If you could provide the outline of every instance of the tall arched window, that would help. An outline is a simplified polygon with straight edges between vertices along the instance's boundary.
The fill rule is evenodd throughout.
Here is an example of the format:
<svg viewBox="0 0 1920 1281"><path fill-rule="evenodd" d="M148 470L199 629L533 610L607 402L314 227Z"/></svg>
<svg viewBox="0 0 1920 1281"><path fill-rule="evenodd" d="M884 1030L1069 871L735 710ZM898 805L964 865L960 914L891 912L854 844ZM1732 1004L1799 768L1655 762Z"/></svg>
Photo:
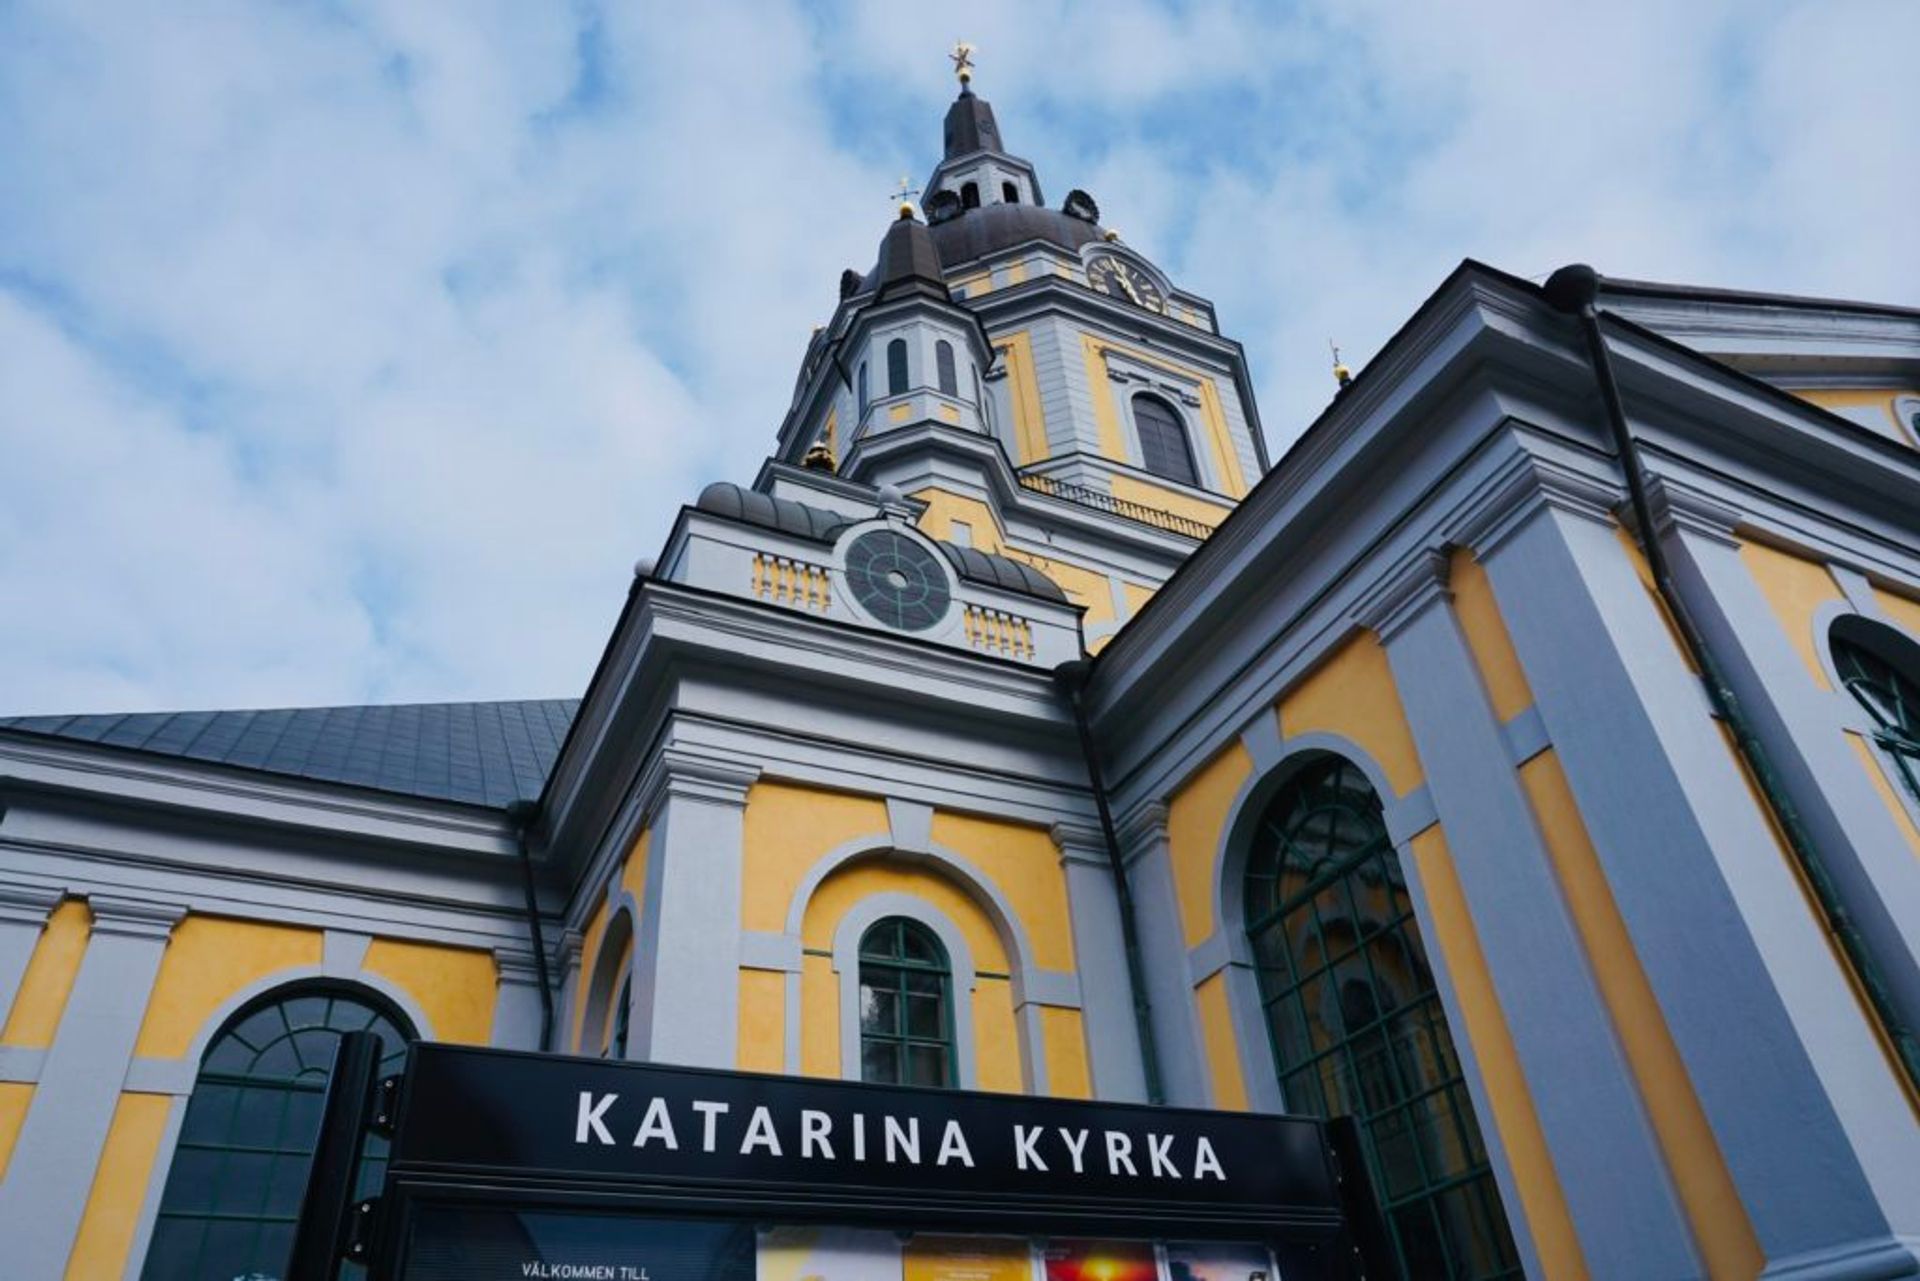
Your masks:
<svg viewBox="0 0 1920 1281"><path fill-rule="evenodd" d="M1844 686L1867 713L1874 726L1873 739L1915 800L1920 800L1920 646L1893 628L1850 614L1836 620L1830 632L1830 646L1836 670Z"/></svg>
<svg viewBox="0 0 1920 1281"><path fill-rule="evenodd" d="M631 990L631 975L623 978L614 998L614 1007L611 1013L612 1025L604 1057L616 1060L625 1060L628 1056L631 1016L630 1004Z"/></svg>
<svg viewBox="0 0 1920 1281"><path fill-rule="evenodd" d="M858 366L856 376L858 405L860 414L864 415L870 403L868 369L866 362L862 361Z"/></svg>
<svg viewBox="0 0 1920 1281"><path fill-rule="evenodd" d="M1266 1017L1287 1107L1296 1113L1356 1117L1403 1273L1409 1280L1520 1277L1520 1267L1419 932L1401 867L1384 824L1380 800L1356 766L1329 754L1309 763L1289 780L1260 819L1245 878L1245 910Z"/></svg>
<svg viewBox="0 0 1920 1281"><path fill-rule="evenodd" d="M955 1084L951 965L946 951L934 934L915 920L890 916L871 925L860 940L859 997L861 1079L872 1082L945 1087Z"/></svg>
<svg viewBox="0 0 1920 1281"><path fill-rule="evenodd" d="M1155 396L1141 394L1133 399L1134 416L1141 448L1142 464L1149 472L1186 484L1198 484L1197 473L1185 428L1176 411L1163 400Z"/></svg>
<svg viewBox="0 0 1920 1281"><path fill-rule="evenodd" d="M888 395L893 396L904 394L908 389L908 358L907 345L904 339L894 338L887 345Z"/></svg>
<svg viewBox="0 0 1920 1281"><path fill-rule="evenodd" d="M957 375L953 347L945 339L936 342L936 367L938 388L942 393L952 396L957 395Z"/></svg>
<svg viewBox="0 0 1920 1281"><path fill-rule="evenodd" d="M400 1014L364 990L313 985L279 990L244 1007L222 1029L207 1049L187 1107L142 1272L143 1281L284 1275L288 1267L294 1227L308 1176L335 1047L344 1031L371 1030L382 1040L381 1074L398 1073L411 1032ZM384 1137L368 1135L355 1195L372 1195L383 1178L389 1148Z"/></svg>
<svg viewBox="0 0 1920 1281"><path fill-rule="evenodd" d="M971 181L963 184L960 195L963 209L970 209L980 207L980 197L977 183Z"/></svg>
<svg viewBox="0 0 1920 1281"><path fill-rule="evenodd" d="M1019 190L1015 182L1007 181L1002 183L1002 199L1004 203L1013 204L1019 203Z"/></svg>

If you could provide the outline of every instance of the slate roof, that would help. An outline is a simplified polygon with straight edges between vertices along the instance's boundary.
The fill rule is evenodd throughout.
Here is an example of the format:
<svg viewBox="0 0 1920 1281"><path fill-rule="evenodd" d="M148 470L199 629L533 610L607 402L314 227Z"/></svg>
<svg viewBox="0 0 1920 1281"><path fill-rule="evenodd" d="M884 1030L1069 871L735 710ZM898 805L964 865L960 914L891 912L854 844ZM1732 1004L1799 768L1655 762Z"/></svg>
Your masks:
<svg viewBox="0 0 1920 1281"><path fill-rule="evenodd" d="M1 728L436 800L503 808L515 800L537 800L580 703L575 699L260 710L0 717Z"/></svg>

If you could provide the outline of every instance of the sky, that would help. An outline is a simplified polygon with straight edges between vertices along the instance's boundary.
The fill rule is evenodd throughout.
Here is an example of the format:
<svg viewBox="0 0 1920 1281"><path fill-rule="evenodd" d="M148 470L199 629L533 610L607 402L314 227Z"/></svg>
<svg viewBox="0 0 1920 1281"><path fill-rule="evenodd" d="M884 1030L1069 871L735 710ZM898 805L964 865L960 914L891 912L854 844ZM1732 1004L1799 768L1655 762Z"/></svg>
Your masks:
<svg viewBox="0 0 1920 1281"><path fill-rule="evenodd" d="M1244 343L1276 457L1330 398L1329 338L1358 369L1465 256L1535 279L1572 260L1614 275L1920 304L1920 3L1494 0L1441 6L1377 0L1271 4L982 0L951 6L434 0L0 0L0 715L577 696L598 660L638 558L656 556L678 508L712 479L750 480L773 440L809 330L831 313L841 269L871 265L901 173L921 183L937 157L954 40L968 39L1009 149L1034 161L1051 201L1084 187L1127 241L1217 307L1223 329Z"/></svg>

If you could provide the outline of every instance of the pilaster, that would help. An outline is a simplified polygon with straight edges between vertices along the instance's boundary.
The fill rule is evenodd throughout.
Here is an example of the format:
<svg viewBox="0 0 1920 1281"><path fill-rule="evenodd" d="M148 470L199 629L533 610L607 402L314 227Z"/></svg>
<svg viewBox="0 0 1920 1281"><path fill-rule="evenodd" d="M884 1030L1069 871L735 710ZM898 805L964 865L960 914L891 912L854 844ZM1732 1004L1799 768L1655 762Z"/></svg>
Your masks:
<svg viewBox="0 0 1920 1281"><path fill-rule="evenodd" d="M1493 985L1587 1261L1595 1276L1689 1276L1701 1272L1684 1215L1580 935L1476 664L1450 603L1445 554L1429 550L1412 559L1373 593L1356 619L1381 637ZM1504 1201L1515 1212L1525 1203L1507 1162L1494 1162ZM1476 1072L1469 1076L1482 1128L1495 1139L1494 1116Z"/></svg>
<svg viewBox="0 0 1920 1281"><path fill-rule="evenodd" d="M649 871L636 941L630 1055L651 1061L728 1069L737 1065L739 968L741 952L743 822L747 793L758 771L669 749L662 752L651 772Z"/></svg>
<svg viewBox="0 0 1920 1281"><path fill-rule="evenodd" d="M1913 1180L1902 1190L1881 1176L1890 1156L1905 1152L1904 1170L1920 1168L1910 1113L1756 801L1676 644L1606 514L1543 501L1515 514L1480 554L1615 902L1721 1153L1775 1276L1807 1259L1843 1260L1819 1276L1869 1276L1905 1251L1893 1238L1915 1233Z"/></svg>
<svg viewBox="0 0 1920 1281"><path fill-rule="evenodd" d="M1211 1074L1195 1006L1172 869L1166 806L1156 800L1137 807L1119 822L1118 835L1138 918L1137 925L1163 1093L1168 1104L1206 1107L1212 1102Z"/></svg>
<svg viewBox="0 0 1920 1281"><path fill-rule="evenodd" d="M540 1037L542 1010L538 965L531 948L495 948L494 955L498 975L491 1042L496 1047L525 1050L544 1050Z"/></svg>
<svg viewBox="0 0 1920 1281"><path fill-rule="evenodd" d="M186 909L178 904L96 895L88 899L93 918L89 942L0 1189L0 1241L5 1241L9 1272L24 1277L62 1276L75 1239L168 937Z"/></svg>
<svg viewBox="0 0 1920 1281"><path fill-rule="evenodd" d="M48 918L63 896L60 889L36 886L0 884L0 1026L4 1026L18 993L33 952L38 943Z"/></svg>
<svg viewBox="0 0 1920 1281"><path fill-rule="evenodd" d="M1051 830L1066 881L1083 1020L1094 1093L1097 1098L1142 1103L1146 1098L1143 1058L1133 1006L1121 905L1103 835L1097 826L1056 822Z"/></svg>

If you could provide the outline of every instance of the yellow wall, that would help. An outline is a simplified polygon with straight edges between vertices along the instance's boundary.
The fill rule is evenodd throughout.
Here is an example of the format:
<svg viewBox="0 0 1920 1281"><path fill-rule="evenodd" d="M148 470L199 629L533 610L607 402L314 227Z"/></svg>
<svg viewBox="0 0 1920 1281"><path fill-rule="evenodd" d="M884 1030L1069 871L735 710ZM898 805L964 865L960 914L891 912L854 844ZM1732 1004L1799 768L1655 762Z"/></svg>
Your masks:
<svg viewBox="0 0 1920 1281"><path fill-rule="evenodd" d="M1116 475L1111 478L1112 496L1116 499L1164 511L1213 527L1218 526L1230 512L1230 508L1198 499L1190 495L1124 475Z"/></svg>
<svg viewBox="0 0 1920 1281"><path fill-rule="evenodd" d="M320 965L324 936L319 930L191 914L175 926L162 959L154 989L136 1044L135 1055L173 1059L187 1054L215 1012L238 991L277 972L296 967Z"/></svg>
<svg viewBox="0 0 1920 1281"><path fill-rule="evenodd" d="M1371 633L1360 633L1344 644L1281 698L1279 708L1282 730L1289 737L1316 731L1341 735L1358 745L1379 765L1395 795L1405 795L1421 784L1424 776L1383 647Z"/></svg>
<svg viewBox="0 0 1920 1281"><path fill-rule="evenodd" d="M4 1179L8 1162L32 1098L34 1086L26 1083L0 1082L0 1179Z"/></svg>
<svg viewBox="0 0 1920 1281"><path fill-rule="evenodd" d="M30 1048L46 1048L51 1046L80 965L90 933L91 915L83 899L66 899L53 909L35 946L0 1038L0 1044Z"/></svg>
<svg viewBox="0 0 1920 1281"><path fill-rule="evenodd" d="M1521 776L1568 905L1703 1257L1714 1280L1756 1277L1764 1261L1755 1233L1616 905L1557 756L1551 748L1522 765Z"/></svg>
<svg viewBox="0 0 1920 1281"><path fill-rule="evenodd" d="M1429 905L1432 930L1427 942L1444 954L1463 1024L1479 1065L1492 1116L1488 1118L1500 1136L1522 1204L1507 1211L1521 1210L1531 1230L1544 1275L1551 1278L1584 1278L1588 1274L1568 1207L1502 1010L1444 838L1436 824L1411 839L1411 849Z"/></svg>
<svg viewBox="0 0 1920 1281"><path fill-rule="evenodd" d="M1038 462L1049 456L1044 410L1039 391L1030 334L1023 330L994 339L995 349L1002 353L1013 416L1013 430L1017 467Z"/></svg>
<svg viewBox="0 0 1920 1281"><path fill-rule="evenodd" d="M1241 1069L1237 1039L1233 1027L1224 971L1219 971L1204 981L1195 990L1195 999L1210 1068L1213 1107L1231 1110L1247 1110L1248 1097Z"/></svg>
<svg viewBox="0 0 1920 1281"><path fill-rule="evenodd" d="M1504 723L1531 705L1534 700L1522 666L1501 617L1484 568L1468 549L1457 548L1451 556L1449 580L1456 617L1479 671L1496 717Z"/></svg>
<svg viewBox="0 0 1920 1281"><path fill-rule="evenodd" d="M1003 549L1003 533L991 507L980 500L934 487L930 487L912 493L911 497L926 504L917 526L930 537L950 541L952 537L952 523L957 519L970 527L971 546L983 552L999 554Z"/></svg>
<svg viewBox="0 0 1920 1281"><path fill-rule="evenodd" d="M1820 657L1825 638L1816 629L1815 616L1820 607L1830 602L1844 600L1844 595L1825 565L1755 542L1743 543L1738 552L1817 686L1823 689L1832 689Z"/></svg>
<svg viewBox="0 0 1920 1281"><path fill-rule="evenodd" d="M1043 828L937 810L932 820L931 837L934 844L957 853L992 882L1021 922L1035 964L1045 969L1072 970L1075 966L1065 878L1050 834Z"/></svg>
<svg viewBox="0 0 1920 1281"><path fill-rule="evenodd" d="M1916 642L1920 642L1920 601L1897 594L1882 587L1875 586L1874 597L1880 608Z"/></svg>
<svg viewBox="0 0 1920 1281"><path fill-rule="evenodd" d="M428 1020L435 1040L485 1045L491 1037L498 969L490 952L383 938L372 941L362 968L391 982L411 994Z"/></svg>
<svg viewBox="0 0 1920 1281"><path fill-rule="evenodd" d="M1075 1009L1047 1006L1039 1009L1047 1069L1049 1094L1060 1097L1092 1098L1092 1086L1082 1013Z"/></svg>
<svg viewBox="0 0 1920 1281"><path fill-rule="evenodd" d="M69 1281L85 1281L122 1276L137 1223L144 1208L152 1170L173 1101L169 1095L122 1093L114 1113L65 1274Z"/></svg>
<svg viewBox="0 0 1920 1281"><path fill-rule="evenodd" d="M747 1071L783 1072L785 1063L785 973L767 970L741 969L740 977L737 1066Z"/></svg>
<svg viewBox="0 0 1920 1281"><path fill-rule="evenodd" d="M601 896L582 936L580 967L576 976L573 1000L572 1025L569 1042L575 1053L580 1052L586 1011L592 995L590 989L601 940L606 928L609 912L605 898Z"/></svg>
<svg viewBox="0 0 1920 1281"><path fill-rule="evenodd" d="M1170 860L1186 945L1195 947L1217 928L1215 861L1229 809L1254 768L1251 757L1236 740L1182 785L1169 801L1167 822Z"/></svg>
<svg viewBox="0 0 1920 1281"><path fill-rule="evenodd" d="M787 912L808 873L824 855L854 840L869 836L884 846L889 828L883 800L762 779L750 787L743 823L743 928L765 932L783 932L787 927Z"/></svg>

